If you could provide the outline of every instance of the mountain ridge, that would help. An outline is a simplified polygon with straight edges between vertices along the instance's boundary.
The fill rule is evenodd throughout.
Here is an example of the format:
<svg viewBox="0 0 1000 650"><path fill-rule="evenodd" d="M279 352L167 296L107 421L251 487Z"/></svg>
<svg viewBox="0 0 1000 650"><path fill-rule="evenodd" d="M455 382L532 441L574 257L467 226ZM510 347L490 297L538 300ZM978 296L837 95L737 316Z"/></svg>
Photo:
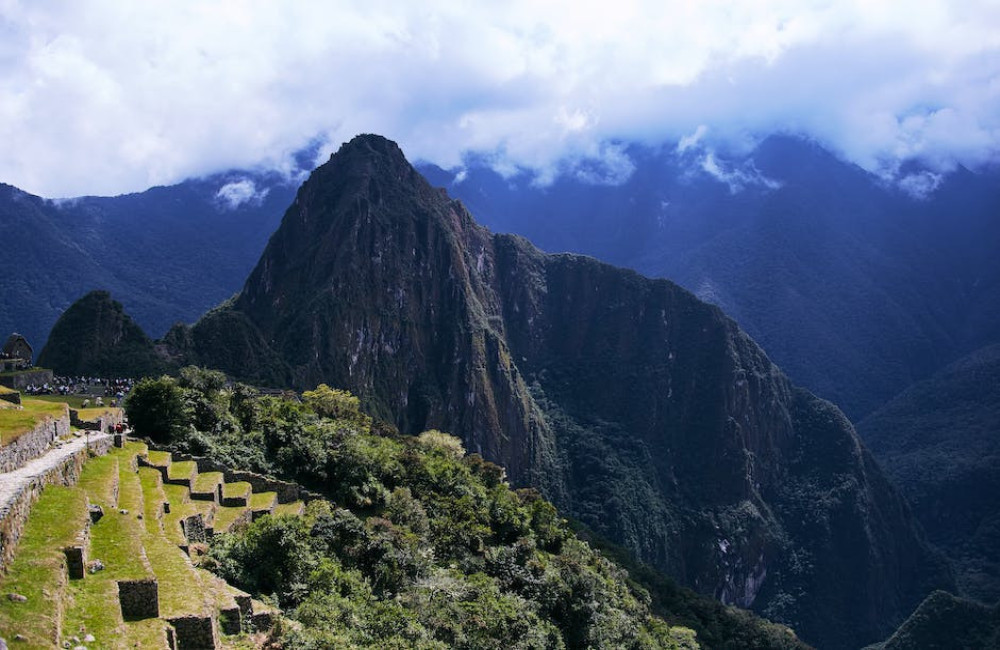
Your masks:
<svg viewBox="0 0 1000 650"><path fill-rule="evenodd" d="M243 379L303 386L322 380L359 394L373 412L409 432L438 427L460 434L468 448L506 466L514 482L534 484L584 522L699 590L792 624L805 639L829 647L848 647L885 637L933 586L950 584L947 573L927 546L907 509L837 409L792 386L747 335L719 311L666 280L649 280L581 256L543 254L519 237L492 234L476 224L463 206L424 181L392 142L365 135L345 145L303 185L239 296L191 326L172 329L164 344L179 358L217 367ZM848 575L865 585L860 595L849 588Z"/></svg>

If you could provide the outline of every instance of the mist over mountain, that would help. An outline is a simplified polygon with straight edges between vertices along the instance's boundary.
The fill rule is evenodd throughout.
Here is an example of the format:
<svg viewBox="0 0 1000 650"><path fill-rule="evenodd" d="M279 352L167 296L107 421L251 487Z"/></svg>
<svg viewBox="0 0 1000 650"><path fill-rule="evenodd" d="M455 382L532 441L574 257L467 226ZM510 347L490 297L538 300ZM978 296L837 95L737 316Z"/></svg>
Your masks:
<svg viewBox="0 0 1000 650"><path fill-rule="evenodd" d="M243 171L223 173L173 186L152 188L144 192L114 197L84 197L53 201L33 196L8 185L0 185L0 230L3 234L4 255L0 256L0 332L19 331L40 350L58 316L74 301L95 288L109 289L147 333L158 337L177 321L191 321L237 291L294 194L295 184L279 174Z"/></svg>
<svg viewBox="0 0 1000 650"><path fill-rule="evenodd" d="M395 144L376 136L361 136L345 145L303 185L239 295L189 327L175 326L162 343L176 359L222 369L236 377L277 385L311 386L321 381L355 391L371 411L409 433L435 427L461 435L467 447L506 467L515 484L533 484L571 514L697 590L792 625L808 641L833 649L884 638L934 585L951 585L946 571L924 541L904 502L883 476L843 415L832 405L794 387L746 334L718 310L666 280L653 280L576 255L544 255L521 237L493 234L476 223L461 204L429 185L407 162Z"/></svg>
<svg viewBox="0 0 1000 650"><path fill-rule="evenodd" d="M990 168L975 173L963 168L947 176L912 164L900 170L904 183L888 183L801 138L772 135L748 153L717 152L696 142L652 148L633 146L626 149L632 168L623 182L620 170L604 167L569 169L550 184L539 187L528 173L503 178L484 161L471 158L459 172L421 165L428 178L460 199L492 230L522 234L545 250L579 252L656 277L667 277L721 308L740 323L794 379L859 419L911 384L970 351L1000 339L1000 267L994 261L1000 242L1000 173Z"/></svg>

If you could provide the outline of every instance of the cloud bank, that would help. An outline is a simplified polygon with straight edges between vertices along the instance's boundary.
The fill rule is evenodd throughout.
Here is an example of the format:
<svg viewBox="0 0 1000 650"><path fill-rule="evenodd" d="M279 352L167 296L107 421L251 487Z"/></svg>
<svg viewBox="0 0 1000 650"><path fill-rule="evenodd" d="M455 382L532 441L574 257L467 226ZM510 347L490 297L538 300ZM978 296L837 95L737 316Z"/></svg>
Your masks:
<svg viewBox="0 0 1000 650"><path fill-rule="evenodd" d="M620 144L711 141L713 146L744 147L771 131L803 133L869 170L893 178L903 160L918 158L936 173L995 160L1000 150L1000 4L992 0L827 1L763 0L754 3L682 0L470 3L366 0L277 2L254 0L148 2L0 0L0 176L0 180L48 197L119 193L235 167L289 168L293 153L319 136L326 153L359 132L377 132L397 140L411 159L420 158L448 167L458 166L469 151L490 157L499 169L530 168L544 178L572 169L627 170Z"/></svg>

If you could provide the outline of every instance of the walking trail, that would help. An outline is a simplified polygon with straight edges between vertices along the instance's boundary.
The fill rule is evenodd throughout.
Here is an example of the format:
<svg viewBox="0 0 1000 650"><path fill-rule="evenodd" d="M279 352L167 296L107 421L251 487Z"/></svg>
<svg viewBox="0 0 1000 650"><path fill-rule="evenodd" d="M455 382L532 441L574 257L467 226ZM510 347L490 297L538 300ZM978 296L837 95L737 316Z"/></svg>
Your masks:
<svg viewBox="0 0 1000 650"><path fill-rule="evenodd" d="M19 469L6 473L0 473L0 512L5 510L15 495L19 493L23 487L53 468L57 466L67 458L83 449L89 442L93 443L111 437L108 433L93 432L88 435L83 435L59 443L43 455L27 463Z"/></svg>

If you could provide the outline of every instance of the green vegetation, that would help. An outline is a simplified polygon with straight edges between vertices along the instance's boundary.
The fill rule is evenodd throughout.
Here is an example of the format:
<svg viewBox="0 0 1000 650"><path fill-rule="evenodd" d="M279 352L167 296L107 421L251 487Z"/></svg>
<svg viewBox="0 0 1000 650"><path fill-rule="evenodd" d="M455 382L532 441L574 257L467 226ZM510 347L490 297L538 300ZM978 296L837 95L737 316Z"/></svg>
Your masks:
<svg viewBox="0 0 1000 650"><path fill-rule="evenodd" d="M865 650L925 650L931 648L959 648L994 649L1000 647L1000 603L991 607L980 603L958 597L943 591L935 591L926 598L916 610L889 639Z"/></svg>
<svg viewBox="0 0 1000 650"><path fill-rule="evenodd" d="M58 418L67 413L65 404L52 402L30 398L22 398L22 409L6 409L0 410L0 444L6 445L30 430L47 417Z"/></svg>
<svg viewBox="0 0 1000 650"><path fill-rule="evenodd" d="M27 640L17 647L28 648L51 649L58 635L59 613L53 606L64 589L65 573L62 548L74 544L85 525L86 510L84 493L79 489L57 486L47 487L35 505L18 544L17 559L0 583L4 597L0 599L0 628L5 636L23 635ZM20 594L28 599L19 603L6 597L10 593Z"/></svg>
<svg viewBox="0 0 1000 650"><path fill-rule="evenodd" d="M300 517L301 504L282 504L270 515L214 539L207 564L237 587L277 603L296 624L281 628L285 648L367 647L474 648L674 648L725 647L727 625L759 630L756 647L802 647L785 627L768 628L746 612L741 621L725 608L679 611L666 622L652 613L650 592L576 536L553 507L534 490L510 490L502 468L465 452L457 438L434 430L415 437L399 435L361 412L350 394L320 386L302 402L259 394L244 385L229 386L187 368L179 381L166 377L141 381L126 403L131 422L146 421L153 431L173 431L172 446L179 451L216 457L241 468L295 480L331 499L312 502ZM217 533L248 512L248 508L218 508L215 524ZM719 644L700 646L688 625L711 628ZM183 408L167 411L155 402L158 395L178 402ZM178 419L164 427L149 413L165 413ZM686 591L674 599L708 602ZM245 493L228 483L225 494Z"/></svg>
<svg viewBox="0 0 1000 650"><path fill-rule="evenodd" d="M39 364L53 369L56 374L73 376L86 374L105 377L124 376L138 376L157 373L169 369L169 365L156 354L151 341L142 330L125 312L121 304L113 300L107 291L92 291L72 304L60 317L51 330L48 340L38 357Z"/></svg>

